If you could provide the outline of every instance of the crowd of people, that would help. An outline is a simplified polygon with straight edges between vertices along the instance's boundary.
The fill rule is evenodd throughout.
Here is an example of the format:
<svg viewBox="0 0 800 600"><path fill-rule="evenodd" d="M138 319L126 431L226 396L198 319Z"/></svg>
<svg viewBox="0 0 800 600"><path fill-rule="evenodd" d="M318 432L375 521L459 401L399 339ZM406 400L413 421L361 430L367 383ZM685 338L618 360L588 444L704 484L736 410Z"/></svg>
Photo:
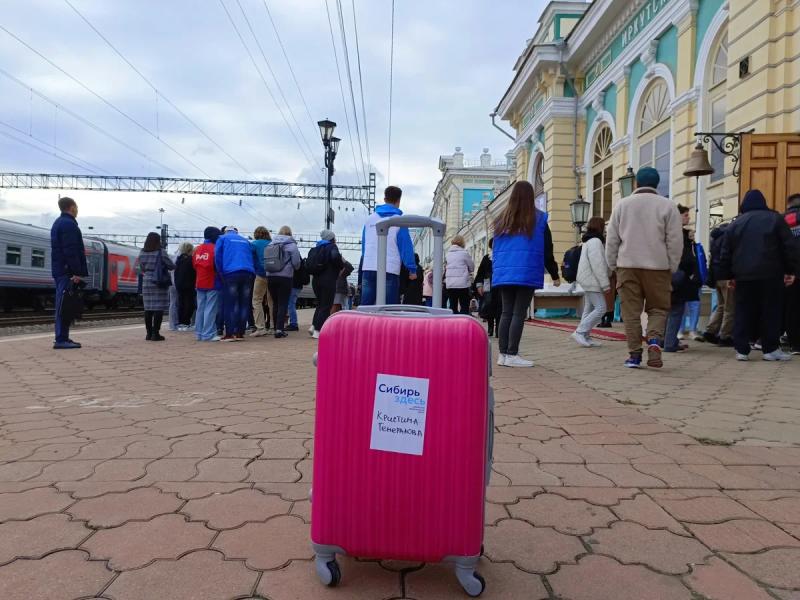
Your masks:
<svg viewBox="0 0 800 600"><path fill-rule="evenodd" d="M461 235L454 236L447 252L443 281L435 282L430 263L423 267L406 228L393 226L388 231L385 298L377 298L377 222L400 214L402 191L393 185L386 188L383 202L368 218L363 229L357 289L347 280L356 268L341 255L334 232L326 229L304 259L287 225L273 235L264 225L255 228L252 241L239 234L237 227L206 227L202 244L181 243L175 256L167 256L158 233L149 233L140 254L139 265L147 341L164 341L161 331L164 313L168 313L170 330L193 331L198 341L234 341L271 335L280 340L299 330L296 305L300 291L311 282L317 304L309 332L315 339L332 313L353 307L354 302L431 305L436 285L453 313L469 315L476 310L487 323L488 335L499 337L499 366L530 367L533 363L519 355L520 340L536 289L542 289L548 273L554 286L562 284L546 213L536 208L532 184L518 180L494 225L494 236L477 269ZM800 264L800 195L791 195L785 215L770 210L761 191L751 190L743 197L739 217L710 231L710 262L689 227L692 211L658 194L659 174L654 168L641 168L636 175L637 189L614 207L608 224L600 217L590 218L580 246L569 250L561 272L583 290L584 306L580 322L571 337L579 346L589 348L601 345L591 336L596 327L610 327L617 295L628 346L627 368L663 367L663 353L687 352L686 338L734 348L736 360L747 361L753 349L760 350L765 361L785 361L800 353L800 283L796 278ZM77 205L70 197L58 200L62 214L52 227L53 261L57 312L55 349L81 347L69 338L69 322L58 317L58 305L65 289L86 275L86 259L77 218ZM701 289L706 284L716 292L716 307L704 332L698 331ZM574 277L566 276L567 262L573 263ZM782 336L790 350L781 350Z"/></svg>

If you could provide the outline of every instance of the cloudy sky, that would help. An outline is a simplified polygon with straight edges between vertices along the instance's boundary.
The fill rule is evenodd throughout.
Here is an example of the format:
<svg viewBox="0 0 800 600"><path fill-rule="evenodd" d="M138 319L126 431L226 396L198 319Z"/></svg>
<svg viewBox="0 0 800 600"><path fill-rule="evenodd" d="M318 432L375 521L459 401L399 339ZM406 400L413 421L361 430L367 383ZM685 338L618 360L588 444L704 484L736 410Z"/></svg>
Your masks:
<svg viewBox="0 0 800 600"><path fill-rule="evenodd" d="M7 0L0 25L0 148L3 172L86 173L322 182L322 151L316 120L328 117L338 123L336 134L342 139L334 182L356 184L372 169L377 173L379 190L387 184L391 0L341 0L361 142L359 146L350 95L336 0L328 0L350 123L349 132L333 52L325 0ZM438 177L438 157L462 145L467 158L477 159L484 146L499 160L512 142L492 127L488 116L511 81L513 64L536 27L544 0L396 0L391 184L403 186L405 211L427 213ZM176 195L69 192L80 202L80 223L96 232L145 233L159 223L159 207L173 230L198 230L211 223L234 224L247 231L260 222L272 228L288 223L296 232L318 232L323 224L323 203L257 198L236 199L217 197ZM52 222L58 191L0 191L0 217L41 225ZM338 205L336 231L341 235L359 231L366 212L360 205ZM353 17L355 7L366 113L363 120ZM115 53L97 32L112 44L133 67ZM282 40L287 61L270 20L270 15Z"/></svg>

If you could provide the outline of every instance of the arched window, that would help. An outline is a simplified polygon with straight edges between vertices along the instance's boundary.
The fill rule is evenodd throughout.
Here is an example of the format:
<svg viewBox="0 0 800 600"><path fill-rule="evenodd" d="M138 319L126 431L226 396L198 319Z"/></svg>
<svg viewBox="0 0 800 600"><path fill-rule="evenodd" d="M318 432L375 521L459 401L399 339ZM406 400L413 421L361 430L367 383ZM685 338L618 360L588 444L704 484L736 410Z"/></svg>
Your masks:
<svg viewBox="0 0 800 600"><path fill-rule="evenodd" d="M708 84L708 113L707 118L711 132L720 133L726 131L726 125L725 121L727 109L726 95L727 87L728 39L725 31L711 55L712 59ZM715 171L709 178L712 183L723 180L725 176L725 156L721 153L711 143L710 156L710 161Z"/></svg>
<svg viewBox="0 0 800 600"><path fill-rule="evenodd" d="M670 98L666 83L659 78L650 88L644 98L640 114L638 134L639 158L639 167L649 166L657 169L661 177L658 189L659 193L665 196L669 195L670 183L670 167L671 163L670 148L671 144L670 137L671 129L669 109Z"/></svg>
<svg viewBox="0 0 800 600"><path fill-rule="evenodd" d="M544 156L539 152L535 160L533 184L534 190L534 194L536 198L544 194L543 167Z"/></svg>
<svg viewBox="0 0 800 600"><path fill-rule="evenodd" d="M593 215L603 217L606 221L610 218L612 207L613 185L613 161L611 148L612 138L611 129L607 126L603 126L599 131L595 139L593 154L592 181L593 198L592 196Z"/></svg>

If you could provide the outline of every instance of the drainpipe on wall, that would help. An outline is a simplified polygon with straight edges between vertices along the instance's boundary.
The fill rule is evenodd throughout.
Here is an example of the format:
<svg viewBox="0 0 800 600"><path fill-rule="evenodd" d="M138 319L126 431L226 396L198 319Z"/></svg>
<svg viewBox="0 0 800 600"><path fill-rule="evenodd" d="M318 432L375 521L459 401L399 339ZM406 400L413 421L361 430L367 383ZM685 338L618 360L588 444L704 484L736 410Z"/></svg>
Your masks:
<svg viewBox="0 0 800 600"><path fill-rule="evenodd" d="M495 122L495 119L497 115L496 111L493 111L490 115L493 127L494 127L510 139L516 143L516 138L512 135L506 131Z"/></svg>
<svg viewBox="0 0 800 600"><path fill-rule="evenodd" d="M578 167L578 158L577 154L578 146L578 105L577 88L575 84L575 78L573 75L571 78L574 91L575 91L575 103L573 119L573 173L575 177L576 193L576 200L581 194L581 186L580 175ZM566 40L559 40L560 52L560 56L559 67L562 74L566 80L570 79L570 75L566 68L563 58L564 51L566 48Z"/></svg>

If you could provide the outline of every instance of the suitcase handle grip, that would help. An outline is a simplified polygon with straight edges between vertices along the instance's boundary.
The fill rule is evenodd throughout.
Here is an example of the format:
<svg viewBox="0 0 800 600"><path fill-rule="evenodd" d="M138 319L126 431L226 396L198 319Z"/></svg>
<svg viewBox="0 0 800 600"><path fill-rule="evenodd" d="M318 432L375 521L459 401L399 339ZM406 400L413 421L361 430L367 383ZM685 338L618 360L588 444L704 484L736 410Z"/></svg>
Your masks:
<svg viewBox="0 0 800 600"><path fill-rule="evenodd" d="M402 215L382 219L376 223L377 243L376 304L384 304L386 300L386 273L388 234L390 227L412 227L419 228L428 227L432 229L434 238L433 274L434 285L432 303L434 308L442 308L442 287L443 275L445 223L437 219L416 215ZM424 273L418 273L418 277L424 276Z"/></svg>
<svg viewBox="0 0 800 600"><path fill-rule="evenodd" d="M429 307L425 306L411 305L378 305L374 306L359 306L357 311L367 313L392 313L396 314L409 313L424 314L434 316L444 316L453 314L451 310L447 309Z"/></svg>

